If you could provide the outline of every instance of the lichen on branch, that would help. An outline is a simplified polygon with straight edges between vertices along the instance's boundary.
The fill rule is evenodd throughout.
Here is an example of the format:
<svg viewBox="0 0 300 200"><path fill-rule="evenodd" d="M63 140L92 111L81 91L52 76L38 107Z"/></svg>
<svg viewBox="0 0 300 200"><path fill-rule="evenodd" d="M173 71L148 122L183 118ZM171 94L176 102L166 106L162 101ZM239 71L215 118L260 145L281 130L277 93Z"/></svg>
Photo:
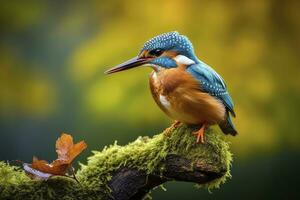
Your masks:
<svg viewBox="0 0 300 200"><path fill-rule="evenodd" d="M164 182L171 180L194 182L209 188L214 188L225 182L226 178L230 177L230 166L232 158L228 144L224 139L224 135L210 128L206 132L206 140L204 144L196 144L194 135L192 133L198 127L188 127L185 124L171 130L172 134L168 137L163 133L156 135L151 138L147 137L140 137L133 142L121 147L116 143L105 148L101 151L93 151L93 155L89 157L86 165L82 165L76 175L80 184L71 179L63 177L55 177L43 182L30 180L19 168L11 166L3 162L0 162L0 199L140 199L152 188ZM121 188L123 184L128 187Z"/></svg>

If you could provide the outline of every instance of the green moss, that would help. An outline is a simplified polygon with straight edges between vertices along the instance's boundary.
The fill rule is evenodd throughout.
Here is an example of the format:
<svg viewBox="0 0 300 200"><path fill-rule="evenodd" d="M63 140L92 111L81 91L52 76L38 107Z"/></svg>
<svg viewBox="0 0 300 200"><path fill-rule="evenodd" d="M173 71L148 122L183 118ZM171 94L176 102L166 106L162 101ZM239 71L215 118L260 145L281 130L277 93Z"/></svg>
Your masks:
<svg viewBox="0 0 300 200"><path fill-rule="evenodd" d="M105 148L101 151L93 151L93 155L89 157L87 165L82 165L77 174L80 184L71 179L63 177L52 178L47 181L35 181L31 180L25 175L23 171L16 167L13 167L3 162L0 162L0 199L8 199L12 198L16 199L103 199L109 196L110 190L107 186L107 182L111 179L111 173L121 166L133 167L150 173L157 169L164 170L159 164L169 154L174 154L181 155L188 159L210 165L217 171L222 171L226 172L224 176L209 183L204 185L206 188L214 188L225 182L226 178L230 177L229 169L232 158L229 148L228 143L224 141L224 135L210 129L206 133L206 140L205 144L195 144L195 137L190 133L196 129L184 125L172 130L172 136L167 137L163 134L156 135L152 138L145 137L141 137L125 146L120 146L116 143Z"/></svg>
<svg viewBox="0 0 300 200"><path fill-rule="evenodd" d="M105 196L101 193L96 193L83 185L78 184L77 182L69 178L63 177L54 177L46 181L35 181L30 179L19 167L11 166L8 164L0 161L0 199L63 199L96 199L95 196L96 194L98 197Z"/></svg>
<svg viewBox="0 0 300 200"><path fill-rule="evenodd" d="M84 164L78 174L83 182L89 182L92 188L100 188L109 192L109 188L103 188L110 179L110 173L121 166L135 167L136 168L150 173L157 168L161 161L163 159L169 154L174 154L181 155L191 160L199 161L199 157L205 163L215 167L218 171L227 171L224 176L205 185L209 189L219 187L220 184L225 182L226 178L230 177L229 169L232 158L228 143L224 141L224 135L210 129L206 130L206 140L205 144L196 144L195 137L191 134L194 130L193 128L183 125L174 130L169 138L162 134L156 135L152 138L144 137L140 137L135 141L125 146L120 146L116 143L110 146L105 148L101 152L93 151L94 155L88 158L88 163L85 167ZM96 173L100 176L95 176Z"/></svg>
<svg viewBox="0 0 300 200"><path fill-rule="evenodd" d="M0 185L7 184L19 184L25 181L29 181L30 180L18 167L10 166L7 164L3 162L0 162Z"/></svg>

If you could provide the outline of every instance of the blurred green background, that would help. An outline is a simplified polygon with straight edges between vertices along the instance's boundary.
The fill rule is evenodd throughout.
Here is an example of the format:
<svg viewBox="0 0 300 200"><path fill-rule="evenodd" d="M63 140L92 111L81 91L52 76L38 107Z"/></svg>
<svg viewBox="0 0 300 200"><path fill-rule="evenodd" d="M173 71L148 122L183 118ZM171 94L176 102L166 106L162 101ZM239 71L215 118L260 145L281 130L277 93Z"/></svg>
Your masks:
<svg viewBox="0 0 300 200"><path fill-rule="evenodd" d="M237 1L230 0L202 1L177 0L153 1L108 1L59 1L31 0L27 1L1 1L0 6L0 145L0 160L20 159L29 163L33 155L52 161L56 156L54 147L55 141L63 131L72 134L77 141L83 139L88 143L88 149L77 159L84 163L91 150L100 149L116 140L121 144L125 144L141 135L155 135L172 123L157 107L151 97L148 86L148 74L152 71L147 68L140 68L111 76L106 76L102 73L107 69L136 55L146 40L161 33L176 30L190 38L200 59L212 66L224 77L234 100L237 117L234 121L240 134L236 138L228 137L234 157L232 169L232 178L218 190L213 190L211 194L206 190L194 189L193 184L175 182L166 184L167 192L158 189L151 193L155 199L299 199L300 139L299 127L300 77L300 22L299 1L259 0Z"/></svg>

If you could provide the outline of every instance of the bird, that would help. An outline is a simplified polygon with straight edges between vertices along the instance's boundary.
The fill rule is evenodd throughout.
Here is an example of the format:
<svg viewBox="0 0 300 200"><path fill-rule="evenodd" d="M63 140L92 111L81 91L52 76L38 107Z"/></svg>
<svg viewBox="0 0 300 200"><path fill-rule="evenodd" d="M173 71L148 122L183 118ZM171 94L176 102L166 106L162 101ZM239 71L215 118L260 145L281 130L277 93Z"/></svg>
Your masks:
<svg viewBox="0 0 300 200"><path fill-rule="evenodd" d="M227 89L227 86L224 80L214 69L196 57L193 45L187 36L179 34L176 30L158 35L145 42L137 56L127 61L105 71L105 74L111 74L140 66L147 66L153 69L150 75L149 80L150 90L155 101L162 111L175 121L175 125L182 123L190 125L199 125L199 130L195 131L196 139L196 143L204 143L205 139L205 131L209 126L218 124L224 134L229 134L234 136L238 133L231 119L236 116L234 109L234 103Z"/></svg>

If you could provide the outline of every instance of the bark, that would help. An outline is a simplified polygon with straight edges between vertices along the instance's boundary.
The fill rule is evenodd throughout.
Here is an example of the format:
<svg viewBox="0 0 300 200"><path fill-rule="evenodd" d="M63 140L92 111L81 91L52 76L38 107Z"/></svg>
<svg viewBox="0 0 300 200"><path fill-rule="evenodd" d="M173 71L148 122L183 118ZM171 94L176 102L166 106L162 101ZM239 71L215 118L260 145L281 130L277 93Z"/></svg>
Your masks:
<svg viewBox="0 0 300 200"><path fill-rule="evenodd" d="M193 182L199 184L208 183L211 181L221 177L225 175L226 169L221 169L217 170L212 166L206 164L200 165L193 165L191 161L186 159L183 157L175 155L168 155L164 161L161 164L165 166L165 170L161 175L159 171L157 171L152 174L148 174L135 169L125 168L120 169L113 175L113 179L109 182L109 186L112 190L112 196L116 199L125 200L129 199L136 200L142 199L151 189L165 182L174 180L177 181Z"/></svg>

